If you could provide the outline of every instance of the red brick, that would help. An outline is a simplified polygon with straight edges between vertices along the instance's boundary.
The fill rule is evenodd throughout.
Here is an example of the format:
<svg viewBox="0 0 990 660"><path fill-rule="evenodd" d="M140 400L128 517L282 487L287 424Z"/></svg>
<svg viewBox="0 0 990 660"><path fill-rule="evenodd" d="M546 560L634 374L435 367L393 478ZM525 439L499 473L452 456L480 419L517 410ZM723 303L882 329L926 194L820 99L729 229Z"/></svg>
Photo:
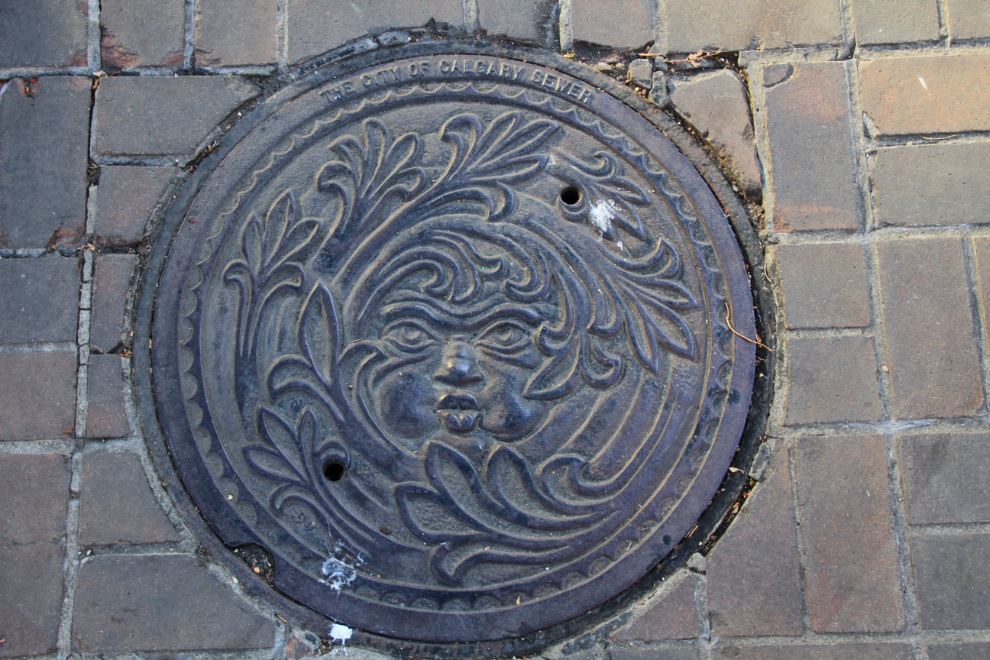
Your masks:
<svg viewBox="0 0 990 660"><path fill-rule="evenodd" d="M73 647L84 652L97 653L123 653L137 651L233 650L272 647L276 630L271 621L259 615L189 556L169 555L115 556L95 556L80 567L74 605L72 635Z"/></svg>
<svg viewBox="0 0 990 660"><path fill-rule="evenodd" d="M134 156L167 155L172 154L190 156L219 122L239 106L256 95L258 91L254 85L241 78L230 76L128 76L104 78L97 91L96 152L101 155Z"/></svg>
<svg viewBox="0 0 990 660"><path fill-rule="evenodd" d="M854 244L817 244L813 245L780 245L772 250L779 269L787 329L868 327L871 321L865 254L862 246Z"/></svg>
<svg viewBox="0 0 990 660"><path fill-rule="evenodd" d="M0 383L0 440L26 440L53 439L71 437L74 431L77 360L75 353L45 352L41 353L20 353L0 354L0 374L4 375Z"/></svg>
<svg viewBox="0 0 990 660"><path fill-rule="evenodd" d="M574 40L626 49L641 47L655 40L654 25L655 4L648 0L628 0L622 3L620 12L616 10L616 6L594 0L574 0L571 4L572 35Z"/></svg>
<svg viewBox="0 0 990 660"><path fill-rule="evenodd" d="M92 354L89 359L87 379L88 387L88 409L86 431L86 436L92 438L115 438L128 436L130 430L124 407L121 358L115 355L104 355Z"/></svg>
<svg viewBox="0 0 990 660"><path fill-rule="evenodd" d="M875 436L853 437L808 437L798 442L797 473L802 537L805 551L809 626L813 631L823 633L875 633L901 631L905 625L883 437Z"/></svg>
<svg viewBox="0 0 990 660"><path fill-rule="evenodd" d="M70 473L66 457L54 454L0 454L0 500L3 504L3 513L0 517L0 635L6 640L0 647L0 657L9 657L55 653L62 597L66 525Z"/></svg>
<svg viewBox="0 0 990 660"><path fill-rule="evenodd" d="M740 79L731 71L724 70L714 73L697 75L685 78L671 78L673 89L670 99L677 109L711 144L738 179L749 196L755 198L762 194L762 179L746 92Z"/></svg>
<svg viewBox="0 0 990 660"><path fill-rule="evenodd" d="M86 2L58 0L32 0L28 2L5 2L0 5L0 68L76 66L85 66L87 62L87 35L88 7Z"/></svg>
<svg viewBox="0 0 990 660"><path fill-rule="evenodd" d="M32 84L16 79L6 83L0 92L0 248L73 248L83 245L85 235L91 80L85 77L43 76Z"/></svg>
<svg viewBox="0 0 990 660"><path fill-rule="evenodd" d="M985 0L946 0L947 16L947 21L949 36L952 40L977 38L990 36L990 13Z"/></svg>
<svg viewBox="0 0 990 660"><path fill-rule="evenodd" d="M92 453L83 457L80 485L79 541L83 545L108 545L118 543L159 543L180 541L179 537L155 500L138 458L131 454Z"/></svg>
<svg viewBox="0 0 990 660"><path fill-rule="evenodd" d="M899 643L872 643L868 644L844 643L826 643L813 645L781 645L734 647L730 646L716 647L713 660L910 660L914 657L909 644Z"/></svg>
<svg viewBox="0 0 990 660"><path fill-rule="evenodd" d="M0 321L0 343L51 342L75 342L77 333L80 281L79 260L62 258L21 258L0 260Z"/></svg>
<svg viewBox="0 0 990 660"><path fill-rule="evenodd" d="M730 3L713 0L666 0L666 19L668 51L678 53L692 53L699 49L732 51L767 48L788 48L795 46L839 42L842 37L839 3L834 0L736 0Z"/></svg>
<svg viewBox="0 0 990 660"><path fill-rule="evenodd" d="M124 343L123 331L125 320L126 298L133 268L137 260L136 255L124 254L102 255L96 259L92 303L92 320L90 336L91 347L99 353L108 353Z"/></svg>
<svg viewBox="0 0 990 660"><path fill-rule="evenodd" d="M377 29L405 27L417 27L425 25L432 19L458 27L464 24L463 4L461 0L361 0L339 5L330 5L320 0L292 0L288 12L288 58L290 62L299 62L337 47Z"/></svg>
<svg viewBox="0 0 990 660"><path fill-rule="evenodd" d="M882 307L895 414L900 419L925 418L950 418L977 414L984 410L984 399L967 284L962 242L958 239L912 239L878 243Z"/></svg>
<svg viewBox="0 0 990 660"><path fill-rule="evenodd" d="M618 642L633 641L641 641L645 642L696 638L701 634L695 595L697 584L697 578L689 574L665 594L659 601L629 623L612 634L611 639Z"/></svg>
<svg viewBox="0 0 990 660"><path fill-rule="evenodd" d="M875 125L877 133L883 135L941 133L990 130L990 104L985 103L990 94L990 55L975 54L914 57L882 58L865 62L860 65L860 75L863 109Z"/></svg>
<svg viewBox="0 0 990 660"><path fill-rule="evenodd" d="M710 553L707 570L710 615L713 635L720 637L739 637L799 635L803 633L802 613L804 602L800 577L799 557L788 456L786 450L775 454L775 469L768 479L754 489L732 524Z"/></svg>
<svg viewBox="0 0 990 660"><path fill-rule="evenodd" d="M939 22L937 4L928 0L854 0L852 4L857 42L863 44L885 44L928 40L933 41L939 39Z"/></svg>
<svg viewBox="0 0 990 660"><path fill-rule="evenodd" d="M990 144L944 144L919 147L913 146L879 149L871 174L873 194L879 224L903 226L981 224L990 222L990 218L983 210L983 201L990 197L990 183L984 173L990 166Z"/></svg>
<svg viewBox="0 0 990 660"><path fill-rule="evenodd" d="M846 65L840 63L794 65L791 77L767 90L768 129L774 193L773 226L778 231L800 231L834 229L857 229L860 225L860 197L855 178L856 166L854 157Z"/></svg>
<svg viewBox="0 0 990 660"><path fill-rule="evenodd" d="M219 66L258 65L273 63L276 58L276 23L278 4L276 0L198 0L196 8L195 39L196 66L215 65Z"/></svg>
<svg viewBox="0 0 990 660"><path fill-rule="evenodd" d="M899 438L902 461L902 469L909 522L913 524L973 523L990 523L990 484L985 477L990 471L990 434L940 434L919 436L903 436Z"/></svg>
<svg viewBox="0 0 990 660"><path fill-rule="evenodd" d="M880 420L881 415L875 353L872 341L869 337L844 337L838 338L788 339L789 383L785 424L792 425Z"/></svg>
<svg viewBox="0 0 990 660"><path fill-rule="evenodd" d="M911 542L911 555L916 578L920 625L927 630L990 630L990 590L986 589L990 581L990 534L941 534L914 538Z"/></svg>
<svg viewBox="0 0 990 660"><path fill-rule="evenodd" d="M101 54L104 67L120 69L147 66L182 66L184 56L184 34L185 10L183 0L101 0L100 11L101 33Z"/></svg>
<svg viewBox="0 0 990 660"><path fill-rule="evenodd" d="M100 167L100 180L97 198L98 208L94 227L97 242L102 246L132 246L140 242L150 213L168 183L178 170L172 167L114 166Z"/></svg>

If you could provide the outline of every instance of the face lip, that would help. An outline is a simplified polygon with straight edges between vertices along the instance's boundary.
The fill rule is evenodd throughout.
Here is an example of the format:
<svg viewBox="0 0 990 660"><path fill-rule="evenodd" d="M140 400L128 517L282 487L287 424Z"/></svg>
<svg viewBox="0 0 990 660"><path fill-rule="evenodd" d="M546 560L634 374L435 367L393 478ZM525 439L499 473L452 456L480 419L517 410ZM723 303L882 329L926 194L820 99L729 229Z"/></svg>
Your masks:
<svg viewBox="0 0 990 660"><path fill-rule="evenodd" d="M457 412L468 412L466 411L480 412L480 405L475 397L469 393L457 392L452 392L446 394L439 399L436 407L438 411Z"/></svg>

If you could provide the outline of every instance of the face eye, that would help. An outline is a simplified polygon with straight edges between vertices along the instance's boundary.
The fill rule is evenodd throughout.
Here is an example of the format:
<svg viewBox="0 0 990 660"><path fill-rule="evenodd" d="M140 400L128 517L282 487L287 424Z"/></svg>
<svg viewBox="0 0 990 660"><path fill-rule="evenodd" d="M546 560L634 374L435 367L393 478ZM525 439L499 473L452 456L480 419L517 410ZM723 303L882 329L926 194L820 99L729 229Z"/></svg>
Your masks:
<svg viewBox="0 0 990 660"><path fill-rule="evenodd" d="M528 346L531 341L530 335L524 328L515 323L509 322L500 322L486 330L480 338L482 345L498 350L515 352Z"/></svg>
<svg viewBox="0 0 990 660"><path fill-rule="evenodd" d="M413 352L422 350L434 344L435 340L432 335L418 324L411 322L400 322L387 329L383 334L383 338L387 339L399 349L408 352Z"/></svg>

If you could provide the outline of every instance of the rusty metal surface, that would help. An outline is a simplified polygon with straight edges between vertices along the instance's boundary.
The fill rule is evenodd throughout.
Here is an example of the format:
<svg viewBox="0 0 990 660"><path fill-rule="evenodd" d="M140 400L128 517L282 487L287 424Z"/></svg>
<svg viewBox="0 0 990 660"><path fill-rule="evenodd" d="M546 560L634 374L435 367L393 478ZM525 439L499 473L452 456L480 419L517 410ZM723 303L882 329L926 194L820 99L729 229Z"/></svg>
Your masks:
<svg viewBox="0 0 990 660"><path fill-rule="evenodd" d="M446 54L393 61L289 94L233 148L204 181L169 249L155 308L152 357L158 414L173 461L200 511L228 546L255 542L273 552L275 587L314 610L362 630L415 641L460 642L517 637L575 617L622 591L652 567L689 531L710 500L728 467L746 419L754 372L753 346L732 334L755 335L748 278L734 237L713 194L671 142L634 111L595 87L552 69L502 57Z"/></svg>

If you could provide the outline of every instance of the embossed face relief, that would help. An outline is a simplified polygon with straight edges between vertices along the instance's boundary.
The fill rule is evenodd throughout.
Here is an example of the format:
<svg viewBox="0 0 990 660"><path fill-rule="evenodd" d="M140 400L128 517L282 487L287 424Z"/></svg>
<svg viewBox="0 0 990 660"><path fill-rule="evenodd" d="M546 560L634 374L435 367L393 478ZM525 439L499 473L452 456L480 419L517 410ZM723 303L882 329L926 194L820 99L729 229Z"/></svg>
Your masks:
<svg viewBox="0 0 990 660"><path fill-rule="evenodd" d="M565 74L516 61L474 56L432 56L395 62L311 87L282 104L235 147L201 186L171 247L156 308L154 370L161 425L183 481L219 535L229 544L259 543L276 555L275 585L296 600L351 626L391 636L431 641L473 641L521 635L574 617L627 588L679 542L708 503L730 461L745 419L753 376L753 348L730 333L726 319L752 336L752 307L741 257L718 205L700 177L665 137L619 101Z"/></svg>

